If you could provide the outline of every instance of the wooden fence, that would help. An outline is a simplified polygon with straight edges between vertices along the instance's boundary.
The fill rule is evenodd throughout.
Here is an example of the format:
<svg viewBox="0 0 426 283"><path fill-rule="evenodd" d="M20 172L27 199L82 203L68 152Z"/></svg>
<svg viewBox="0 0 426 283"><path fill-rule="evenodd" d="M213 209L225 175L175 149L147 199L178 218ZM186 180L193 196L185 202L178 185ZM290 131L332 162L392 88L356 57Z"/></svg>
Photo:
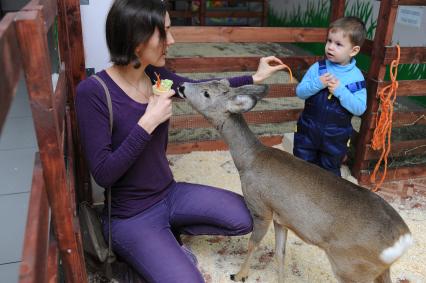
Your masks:
<svg viewBox="0 0 426 283"><path fill-rule="evenodd" d="M79 0L32 0L19 12L6 15L0 23L0 68L6 75L0 77L0 132L15 92L21 70L24 72L34 120L39 151L35 161L22 260L20 271L20 282L57 282L59 258L62 264L66 282L87 282L79 223L76 214L77 203L82 200L90 200L91 193L86 165L81 158L73 158L81 155L75 123L74 100L76 84L84 78L84 56L81 30ZM369 175L368 162L378 157L371 149L370 143L379 105L375 95L390 82L383 81L386 67L396 56L394 47L390 46L391 38L398 5L422 5L424 0L381 1L377 30L374 40L366 42L362 49L363 53L371 55L372 63L367 76L368 98L368 111L362 118L362 124L358 139L356 157L353 172L362 182L366 182ZM178 42L325 42L326 28L175 27L173 31ZM255 71L260 58L229 57L225 58L176 58L168 61L168 67L177 72L192 72ZM60 65L58 83L52 87L50 62L46 34L57 21ZM267 113L248 113L246 119L264 123L279 123L296 120L301 109L288 111L278 110ZM400 82L398 96L426 96L426 80ZM426 63L426 47L406 47L401 49L401 63ZM388 174L388 179L409 178L426 175L426 166L398 168ZM395 112L395 126L402 126L415 122L425 125L425 119L419 119L426 112ZM315 56L291 56L282 58L292 69L305 69L320 58ZM270 87L269 97L294 97L295 84L277 84ZM390 156L397 156L403 151L426 144L424 140L394 142ZM172 151L219 148L224 145L214 141L208 144L196 143L182 145L169 145ZM184 127L184 121L196 121L192 124L207 126L200 116L192 115L185 117L172 117L172 128ZM344 15L345 0L332 0L331 21ZM280 136L263 139L265 143L275 144ZM416 155L419 151L415 150L409 152Z"/></svg>
<svg viewBox="0 0 426 283"><path fill-rule="evenodd" d="M0 66L5 75L0 77L0 126L3 124L14 94L21 69L24 73L36 132L39 151L36 155L29 205L22 258L19 275L20 282L58 282L59 258L64 271L64 279L68 282L87 282L87 277L82 247L79 223L76 217L76 187L78 183L74 169L75 163L74 155L76 151L74 133L73 109L72 109L75 85L84 77L84 62L79 9L79 1L69 0L32 0L17 13L7 14L0 24ZM59 31L60 66L58 79L56 85L52 86L51 58L48 50L47 32L57 27ZM89 187L80 184L80 188ZM77 32L77 39L73 40Z"/></svg>
<svg viewBox="0 0 426 283"><path fill-rule="evenodd" d="M371 57L371 67L366 77L368 96L368 108L362 119L360 132L356 136L356 152L352 172L362 184L368 184L371 171L369 164L377 160L380 153L372 150L371 145L372 134L375 128L379 105L376 94L391 82L384 81L386 67L396 58L396 48L390 45L398 5L425 5L424 1L381 1L377 28L374 40L366 40L360 52ZM298 43L325 42L327 32L327 28L243 27L173 27L173 33L177 42L196 43L251 43L255 42ZM176 72L186 72L190 73L207 72L255 71L260 58L252 57L223 57L183 58L168 58L167 67ZM263 111L259 113L252 111L245 116L249 123L278 123L296 121L302 109ZM425 153L426 139L413 140L393 142L389 158L405 155ZM192 150L206 150L223 149L227 147L220 141L195 141L197 142L170 144L169 153L188 152ZM426 165L404 166L389 170L385 180L405 179L426 176ZM426 80L399 81L398 96L426 96ZM400 64L426 63L426 47L402 47L401 51ZM393 119L395 128L410 125L415 121L419 124L426 124L426 119L418 119L426 116L426 111L412 111L408 112L396 112ZM306 70L310 65L322 58L317 56L290 56L279 58L297 72ZM200 115L172 116L172 128L186 127L189 123L183 121L192 121L193 127L206 127L207 124ZM268 97L294 97L296 84L274 84L270 86ZM345 0L332 0L330 21L344 16ZM278 143L280 137L276 136L262 137L263 142L270 145Z"/></svg>

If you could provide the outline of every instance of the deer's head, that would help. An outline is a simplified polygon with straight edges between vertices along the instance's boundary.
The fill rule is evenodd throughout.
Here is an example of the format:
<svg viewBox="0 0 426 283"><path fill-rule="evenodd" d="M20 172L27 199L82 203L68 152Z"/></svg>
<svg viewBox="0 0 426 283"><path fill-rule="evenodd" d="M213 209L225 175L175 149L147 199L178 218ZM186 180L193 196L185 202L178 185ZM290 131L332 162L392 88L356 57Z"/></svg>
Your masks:
<svg viewBox="0 0 426 283"><path fill-rule="evenodd" d="M198 83L183 83L178 89L179 95L187 100L191 105L195 109L210 120L217 121L222 120L233 113L241 113L249 111L256 105L257 101L263 98L267 92L267 85L248 85L235 88L230 87L228 80L215 81L211 81Z"/></svg>

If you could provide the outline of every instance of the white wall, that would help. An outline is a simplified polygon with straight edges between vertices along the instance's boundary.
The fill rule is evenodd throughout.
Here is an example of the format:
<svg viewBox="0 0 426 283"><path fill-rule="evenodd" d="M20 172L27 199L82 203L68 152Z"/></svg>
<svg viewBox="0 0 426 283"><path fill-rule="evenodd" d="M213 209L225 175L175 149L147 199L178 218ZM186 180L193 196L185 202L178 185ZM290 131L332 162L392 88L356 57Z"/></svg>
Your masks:
<svg viewBox="0 0 426 283"><path fill-rule="evenodd" d="M400 6L398 9L398 15L395 23L392 44L398 43L402 46L426 46L426 6ZM299 6L303 8L307 6L306 4L309 2L313 3L314 0L270 0L270 8L277 12L279 14L287 11L291 11ZM370 1L373 5L373 14L376 20L379 10L380 4L378 1L370 0L364 0L365 2ZM399 14L403 9L405 18L402 18ZM349 4L355 3L358 0L349 0Z"/></svg>
<svg viewBox="0 0 426 283"><path fill-rule="evenodd" d="M105 38L105 22L107 13L113 0L90 0L88 5L81 5L82 24L84 45L85 52L86 68L94 68L96 72L101 70L109 66L109 56ZM419 27L413 26L403 22L402 18L396 20L393 37L393 44L398 43L402 46L426 46L426 7L404 6L398 10L405 9L405 12L412 10L414 14L410 19L418 20ZM306 3L314 0L269 0L271 8L282 13L288 10L292 10L301 5L301 7L306 7ZM380 3L372 0L364 0L367 1L372 1L374 9L372 14L377 18ZM420 18L416 14L421 14ZM350 3L356 0L350 0Z"/></svg>
<svg viewBox="0 0 426 283"><path fill-rule="evenodd" d="M81 10L82 24L86 68L95 68L96 73L97 72L109 66L109 55L106 43L105 34L105 23L107 14L113 0L90 0L88 5L80 5Z"/></svg>

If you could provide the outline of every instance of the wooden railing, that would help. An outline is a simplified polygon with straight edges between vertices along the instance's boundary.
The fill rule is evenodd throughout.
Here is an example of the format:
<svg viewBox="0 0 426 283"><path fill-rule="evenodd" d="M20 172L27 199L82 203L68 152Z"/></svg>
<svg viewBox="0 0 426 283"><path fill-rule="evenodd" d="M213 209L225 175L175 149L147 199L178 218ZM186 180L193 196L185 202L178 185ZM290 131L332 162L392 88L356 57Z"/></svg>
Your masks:
<svg viewBox="0 0 426 283"><path fill-rule="evenodd" d="M0 21L0 69L4 75L0 75L0 135L12 101L17 87L20 73L22 69L21 60L18 44L16 37L15 28L13 23L14 13L8 14Z"/></svg>
<svg viewBox="0 0 426 283"><path fill-rule="evenodd" d="M290 43L301 42L305 43L318 42L325 42L327 28L304 28L298 27L294 28L278 27L173 27L172 32L177 42L196 43L263 43L267 42L282 43ZM168 58L167 67L173 71L186 73L209 72L227 72L256 71L261 57L191 57L185 58ZM269 111L252 111L244 115L249 124L270 124L296 121L302 109L285 109ZM206 141L193 141L173 143L169 143L168 153L178 153L189 152L193 150L204 150L223 149L227 148L222 140L210 140ZM201 128L211 127L200 115L193 114L189 115L174 115L171 119L171 129L189 128L187 127ZM289 56L279 58L293 70L293 74L300 74L306 71L308 67L324 56ZM295 83L270 84L267 98L291 97L295 95ZM331 5L332 19L336 19L344 15L344 0L333 0ZM282 134L259 137L264 144L273 145L281 142ZM371 49L366 47L362 52L367 52ZM368 42L367 46L372 46Z"/></svg>
<svg viewBox="0 0 426 283"><path fill-rule="evenodd" d="M55 241L49 241L49 209L43 176L43 172L38 152L36 153L32 181L25 236L24 235L25 243L23 249L22 262L20 268L20 282L46 282L50 276L57 274L57 262ZM2 71L2 76L0 76L0 133L13 98L15 94L22 69L22 54L19 47L14 21L17 14L13 13L8 13L0 23L0 68Z"/></svg>
<svg viewBox="0 0 426 283"><path fill-rule="evenodd" d="M35 161L22 260L20 271L20 282L57 282L59 259L62 263L66 282L87 282L81 239L76 211L77 201L91 198L87 167L82 159L74 156L82 156L77 137L73 105L76 84L84 77L84 60L78 0L32 0L18 13L6 15L0 23L0 68L7 76L0 76L0 132L15 92L20 72L23 66L32 109L39 150ZM367 76L368 92L368 110L364 116L358 141L354 172L361 181L365 181L369 173L366 165L368 161L377 158L377 153L372 151L369 145L374 127L378 107L376 93L388 83L383 81L386 66L395 56L393 47L389 46L397 7L396 1L382 1L380 11L376 36L373 41L367 41L361 52L373 54L371 67ZM326 34L326 28L284 28L198 27L177 27L172 29L179 42L324 42ZM224 58L176 58L168 61L168 68L178 72L192 72L255 71L260 58L230 57ZM61 69L56 87L52 88L50 63L45 32L58 22ZM296 120L301 109L262 111L248 113L245 118L252 123L279 123ZM401 48L401 63L426 63L425 47ZM400 82L399 96L425 95L425 80ZM207 141L190 144L170 145L171 151L190 151L196 149L215 149L224 148L224 144L217 141ZM315 56L291 56L282 58L293 70L302 71L320 58ZM393 143L391 154L397 156L408 149L419 148L409 152L415 154L422 152L419 146L424 145L425 140L411 140ZM424 119L417 119L426 113L413 111L408 113L396 112L394 120L396 126L403 126L414 122L424 124ZM388 174L391 178L405 178L425 175L425 165L407 168L399 168ZM296 84L273 84L269 90L269 97L294 97ZM172 128L183 128L189 123L208 126L198 114L171 118ZM332 0L332 20L343 16L345 0ZM281 137L275 136L262 141L269 144L279 143ZM417 5L419 1L399 0L398 4ZM257 35L254 40L253 31Z"/></svg>
<svg viewBox="0 0 426 283"><path fill-rule="evenodd" d="M391 62L397 58L396 48L391 46L394 27L397 13L398 5L426 5L424 1L407 0L405 1L381 1L374 41L371 51L371 65L367 77L367 85L368 95L367 110L363 117L357 145L355 163L352 169L353 173L362 184L366 184L370 183L371 163L378 159L379 152L371 150L371 141L376 124L379 108L379 103L376 95L385 87L392 82L384 81L385 77L386 69ZM393 158L418 154L426 155L426 141L423 137L416 140L410 140L392 141L391 151L388 158ZM399 166L388 170L385 180L393 180L413 178L426 176L426 164L421 164L416 166L410 165ZM393 120L393 127L399 128L426 124L426 110L419 111L395 112ZM426 80L419 80L399 81L399 86L397 90L397 96L401 97L406 96L426 96ZM400 60L399 64L426 64L426 47L401 47ZM382 173L377 176L380 178Z"/></svg>
<svg viewBox="0 0 426 283"><path fill-rule="evenodd" d="M78 0L32 0L26 6L16 13L7 14L0 23L0 68L2 72L0 79L0 133L15 92L21 70L23 69L33 117L39 151L36 155L26 225L22 258L19 274L19 282L56 282L59 278L59 263L61 262L64 273L62 280L69 282L87 282L87 277L76 208L76 191L82 192L90 188L81 177L86 167L80 167L80 174L75 173L76 160L73 155L79 150L75 137L75 125L73 111L73 103L76 83L84 77L84 61ZM56 85L52 88L52 73L47 38L47 30L57 27L59 31L60 67Z"/></svg>
<svg viewBox="0 0 426 283"><path fill-rule="evenodd" d="M357 147L353 172L363 184L367 184L370 171L367 166L371 161L378 158L378 153L372 150L370 144L377 116L378 102L376 94L390 82L383 81L386 66L396 57L396 50L390 44L397 7L402 1L382 1L375 38L364 43L361 53L371 56L371 68L366 76L368 95L368 109L362 119L362 126L357 139ZM277 43L316 42L325 42L327 28L241 27L173 27L173 33L177 42L196 43L256 43L273 42ZM255 71L259 61L259 57L193 57L184 58L168 58L167 65L172 71L190 73L205 72ZM265 111L261 113L252 112L246 115L249 122L256 123L279 123L296 120L302 109ZM406 156L425 152L426 140L421 139L413 141L405 141L393 142L391 153L391 157ZM426 80L399 81L398 96L426 96ZM426 62L426 47L401 47L400 64L417 64ZM280 58L297 74L303 73L310 65L322 58L317 56L290 56ZM400 127L414 123L419 124L426 124L426 119L418 119L426 116L425 111L411 111L409 112L395 112L394 117L394 127ZM186 152L193 150L211 150L214 146L215 141L197 141L192 143L170 144L169 153ZM388 174L388 179L396 179L421 176L426 176L425 166L396 168ZM208 123L202 122L203 118L198 115L172 116L172 128L183 128L190 124L196 127L208 127ZM295 95L295 84L270 84L268 98L277 97L290 97ZM331 4L331 21L344 15L345 1L341 0L333 0ZM267 138L263 137L265 143L270 144L279 140L277 136L273 136L270 143ZM407 5L417 5L422 1L403 1ZM218 148L225 148L222 142L217 141ZM249 119L254 116L258 119Z"/></svg>
<svg viewBox="0 0 426 283"><path fill-rule="evenodd" d="M190 19L194 17L198 18L200 26L205 26L208 18L242 18L251 19L256 18L260 20L260 25L267 26L268 6L268 0L234 0L228 2L249 4L252 3L259 3L260 11L252 11L236 10L231 11L221 10L217 10L213 8L209 10L206 5L206 0L199 0L199 6L197 11L192 11L191 6L193 1L189 0L171 0L167 1L171 4L172 8L176 2L186 2L187 8L186 10L175 10L171 8L169 12L172 19L175 18L183 18Z"/></svg>

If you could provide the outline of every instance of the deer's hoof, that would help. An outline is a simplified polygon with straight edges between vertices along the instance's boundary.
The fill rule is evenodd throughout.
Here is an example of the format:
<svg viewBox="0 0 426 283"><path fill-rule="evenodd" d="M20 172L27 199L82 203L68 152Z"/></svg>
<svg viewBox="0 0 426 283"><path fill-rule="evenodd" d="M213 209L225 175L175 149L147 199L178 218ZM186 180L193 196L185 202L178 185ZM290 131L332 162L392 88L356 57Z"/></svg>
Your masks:
<svg viewBox="0 0 426 283"><path fill-rule="evenodd" d="M230 274L230 279L234 281L240 281L245 282L245 281L248 277L249 276L241 277L237 275L239 274L232 274L231 276Z"/></svg>

